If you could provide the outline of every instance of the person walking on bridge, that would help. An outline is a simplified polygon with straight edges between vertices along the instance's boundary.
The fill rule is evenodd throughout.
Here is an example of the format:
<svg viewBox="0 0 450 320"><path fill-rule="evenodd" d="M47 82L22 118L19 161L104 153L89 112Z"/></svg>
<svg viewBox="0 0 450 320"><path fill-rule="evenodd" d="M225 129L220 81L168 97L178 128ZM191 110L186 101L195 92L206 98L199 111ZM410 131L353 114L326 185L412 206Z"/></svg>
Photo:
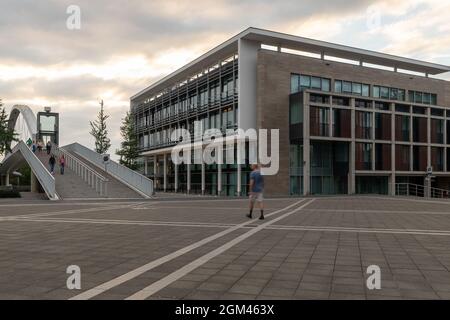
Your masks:
<svg viewBox="0 0 450 320"><path fill-rule="evenodd" d="M52 153L49 159L49 161L50 171L53 176L54 173L54 169L56 161L55 157Z"/></svg>
<svg viewBox="0 0 450 320"><path fill-rule="evenodd" d="M59 158L60 174L63 175L64 175L65 163L65 159L64 154L61 154L60 158Z"/></svg>
<svg viewBox="0 0 450 320"><path fill-rule="evenodd" d="M50 140L49 140L46 145L47 156L48 155L50 155L52 146Z"/></svg>
<svg viewBox="0 0 450 320"><path fill-rule="evenodd" d="M263 199L264 179L260 171L260 166L256 164L251 165L252 171L250 175L250 183L249 187L250 193L249 214L246 216L251 219L255 201L257 201L260 209L260 220L264 220L264 208Z"/></svg>

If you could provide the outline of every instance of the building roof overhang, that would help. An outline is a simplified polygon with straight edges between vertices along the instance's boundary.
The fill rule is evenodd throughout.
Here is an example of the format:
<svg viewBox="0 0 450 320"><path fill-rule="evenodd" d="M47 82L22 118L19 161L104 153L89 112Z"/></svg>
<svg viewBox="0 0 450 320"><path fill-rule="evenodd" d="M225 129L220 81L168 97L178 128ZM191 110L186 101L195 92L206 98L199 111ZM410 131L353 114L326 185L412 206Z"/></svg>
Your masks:
<svg viewBox="0 0 450 320"><path fill-rule="evenodd" d="M252 40L268 45L331 56L343 59L355 60L360 62L389 67L397 69L402 69L425 74L436 75L450 71L450 66L443 65L374 51L368 50L292 35L266 30L250 27L228 40L212 49L181 68L163 78L141 91L131 97L132 100L146 93L152 93L156 94L160 91L164 89L188 78L238 51L238 43L240 39Z"/></svg>

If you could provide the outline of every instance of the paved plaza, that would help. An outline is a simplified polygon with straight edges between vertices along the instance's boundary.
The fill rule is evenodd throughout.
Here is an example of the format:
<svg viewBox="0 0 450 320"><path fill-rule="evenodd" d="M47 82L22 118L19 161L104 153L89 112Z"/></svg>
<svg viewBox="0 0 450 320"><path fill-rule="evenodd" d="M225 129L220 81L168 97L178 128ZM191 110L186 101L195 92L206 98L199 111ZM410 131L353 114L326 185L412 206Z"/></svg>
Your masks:
<svg viewBox="0 0 450 320"><path fill-rule="evenodd" d="M266 220L250 220L246 217L248 200L188 197L164 197L141 201L100 200L86 201L71 201L1 200L0 205L0 299L417 299L450 299L450 205L449 201L368 196L348 197L266 199ZM69 276L65 270L72 265L79 266L81 271L81 289L68 290L66 283ZM367 266L378 265L381 271L381 289L369 290L366 283L368 277Z"/></svg>

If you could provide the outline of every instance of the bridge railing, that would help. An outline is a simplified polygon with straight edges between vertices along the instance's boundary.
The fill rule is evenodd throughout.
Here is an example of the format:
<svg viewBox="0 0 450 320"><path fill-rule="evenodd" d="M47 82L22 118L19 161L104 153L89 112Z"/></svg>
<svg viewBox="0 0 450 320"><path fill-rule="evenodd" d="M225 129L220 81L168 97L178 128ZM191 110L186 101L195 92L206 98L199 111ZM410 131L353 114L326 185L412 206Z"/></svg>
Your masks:
<svg viewBox="0 0 450 320"><path fill-rule="evenodd" d="M395 186L396 195L408 196L423 197L428 197L428 194L426 186L414 184L409 183L396 183ZM429 190L429 197L436 198L450 198L450 190L447 190L438 188L430 187Z"/></svg>
<svg viewBox="0 0 450 320"><path fill-rule="evenodd" d="M32 169L37 179L46 193L50 200L58 200L59 198L56 192L55 179L45 166L30 149L24 141L19 141L8 156L12 156L15 152L20 151L25 159L28 163ZM7 159L6 157L4 161Z"/></svg>
<svg viewBox="0 0 450 320"><path fill-rule="evenodd" d="M64 155L66 168L67 167L76 173L85 182L97 192L102 196L107 196L107 191L108 179L97 172L91 168L83 162L77 158L73 156L63 148L59 148L56 144L52 143L52 153L56 155L58 158L62 155Z"/></svg>
<svg viewBox="0 0 450 320"><path fill-rule="evenodd" d="M139 173L112 160L110 160L107 166L107 173L147 198L152 197L154 190L152 180ZM105 168L102 155L78 143L73 143L63 147L66 150L74 152L78 154L104 171Z"/></svg>

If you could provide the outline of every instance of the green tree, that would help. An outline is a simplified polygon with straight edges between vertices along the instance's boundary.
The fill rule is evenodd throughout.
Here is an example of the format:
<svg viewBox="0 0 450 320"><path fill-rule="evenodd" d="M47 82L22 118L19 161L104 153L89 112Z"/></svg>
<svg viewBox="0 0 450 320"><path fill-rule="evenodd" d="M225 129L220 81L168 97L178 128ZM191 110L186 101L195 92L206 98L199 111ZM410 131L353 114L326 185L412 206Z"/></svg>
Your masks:
<svg viewBox="0 0 450 320"><path fill-rule="evenodd" d="M128 111L126 115L122 122L122 126L120 127L121 135L123 139L121 143L121 148L115 151L120 158L119 162L129 168L133 170L137 170L137 158L139 157L137 136L135 130L134 122L131 115Z"/></svg>
<svg viewBox="0 0 450 320"><path fill-rule="evenodd" d="M91 130L90 134L94 137L95 141L95 149L97 153L104 154L108 151L111 145L110 140L108 137L108 132L106 124L106 120L110 117L104 112L104 108L103 99L100 102L100 107L101 107L96 120L90 122Z"/></svg>
<svg viewBox="0 0 450 320"><path fill-rule="evenodd" d="M11 143L14 141L18 141L17 135L14 131L14 129L9 129L8 124L8 116L4 107L1 98L0 100L0 155L4 155L7 152L11 152Z"/></svg>

